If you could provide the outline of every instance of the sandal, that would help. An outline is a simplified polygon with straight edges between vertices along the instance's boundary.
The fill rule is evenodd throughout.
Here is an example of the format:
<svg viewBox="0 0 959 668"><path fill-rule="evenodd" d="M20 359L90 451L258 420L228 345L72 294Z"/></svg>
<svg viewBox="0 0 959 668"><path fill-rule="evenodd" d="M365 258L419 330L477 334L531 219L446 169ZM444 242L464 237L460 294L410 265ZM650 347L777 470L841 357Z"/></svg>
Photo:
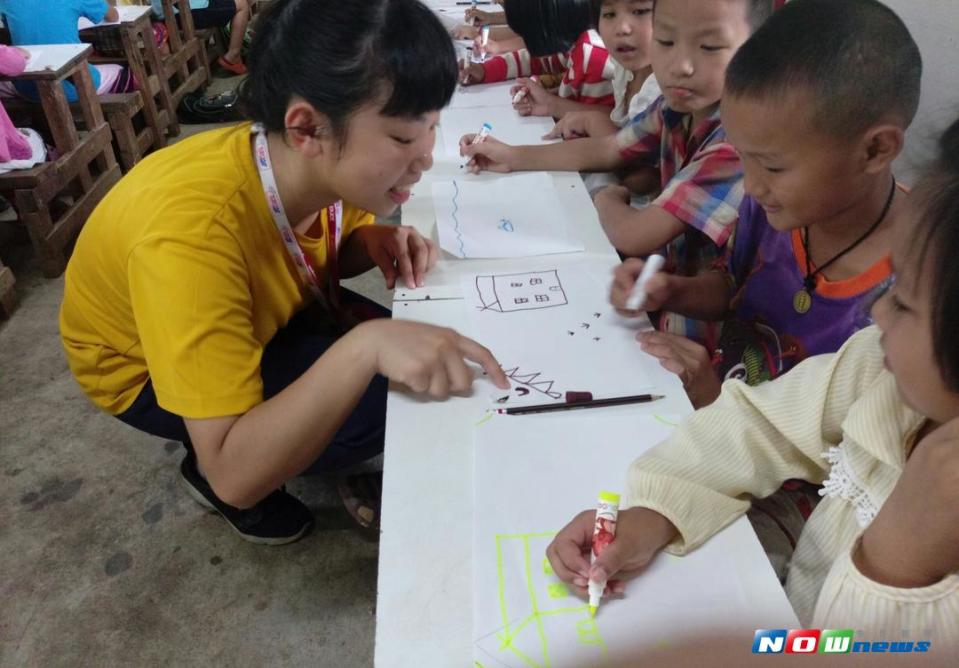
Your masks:
<svg viewBox="0 0 959 668"><path fill-rule="evenodd" d="M247 73L247 69L245 65L242 61L234 62L228 60L223 56L219 56L216 63L222 68L236 75L243 75Z"/></svg>
<svg viewBox="0 0 959 668"><path fill-rule="evenodd" d="M358 525L365 529L374 530L379 530L382 487L382 472L376 472L344 476L340 477L337 483L337 489L345 508Z"/></svg>

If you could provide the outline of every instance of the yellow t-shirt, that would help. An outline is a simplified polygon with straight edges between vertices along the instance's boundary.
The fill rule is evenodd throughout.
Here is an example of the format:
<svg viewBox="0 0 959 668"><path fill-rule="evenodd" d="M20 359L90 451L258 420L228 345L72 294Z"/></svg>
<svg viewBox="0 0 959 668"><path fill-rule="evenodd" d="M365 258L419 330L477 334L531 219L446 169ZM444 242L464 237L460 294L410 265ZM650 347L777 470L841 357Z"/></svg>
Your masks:
<svg viewBox="0 0 959 668"><path fill-rule="evenodd" d="M189 419L242 414L262 401L260 361L264 345L313 297L298 275L271 217L252 155L250 126L246 124L200 134L149 156L113 188L95 210L81 232L66 272L64 299L60 314L61 336L72 373L93 403L112 414L120 414L132 404L149 377L152 381L160 407ZM317 271L322 286L326 280L326 239L296 235ZM344 203L343 240L358 226L374 223L373 215Z"/></svg>

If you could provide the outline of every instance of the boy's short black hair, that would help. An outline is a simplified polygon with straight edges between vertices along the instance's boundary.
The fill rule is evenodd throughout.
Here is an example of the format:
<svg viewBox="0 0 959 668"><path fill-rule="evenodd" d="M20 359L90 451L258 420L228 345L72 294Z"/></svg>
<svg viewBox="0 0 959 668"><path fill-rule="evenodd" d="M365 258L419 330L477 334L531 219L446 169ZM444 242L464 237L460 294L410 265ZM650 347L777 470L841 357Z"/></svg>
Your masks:
<svg viewBox="0 0 959 668"><path fill-rule="evenodd" d="M773 12L773 0L740 0L746 4L747 18L752 31L757 30L770 16ZM654 3L654 12L655 7L659 0Z"/></svg>
<svg viewBox="0 0 959 668"><path fill-rule="evenodd" d="M922 209L917 229L912 237L919 245L918 259L913 266L933 268L923 280L929 281L927 287L932 299L932 336L934 355L944 381L950 390L959 393L959 278L959 212L959 118L945 132L939 141L939 154L914 194Z"/></svg>
<svg viewBox="0 0 959 668"><path fill-rule="evenodd" d="M813 107L815 128L837 137L852 138L878 122L892 117L905 128L911 123L918 107L922 66L921 54L904 23L893 11L877 0L792 0L774 14L739 50L727 68L725 94L729 96L763 98L782 98L797 90L808 91Z"/></svg>
<svg viewBox="0 0 959 668"><path fill-rule="evenodd" d="M527 50L535 57L541 57L568 52L582 33L596 25L592 0L505 0L503 6L508 26L524 39Z"/></svg>
<svg viewBox="0 0 959 668"><path fill-rule="evenodd" d="M773 0L744 0L747 4L747 15L752 31L758 30L772 14L774 5Z"/></svg>

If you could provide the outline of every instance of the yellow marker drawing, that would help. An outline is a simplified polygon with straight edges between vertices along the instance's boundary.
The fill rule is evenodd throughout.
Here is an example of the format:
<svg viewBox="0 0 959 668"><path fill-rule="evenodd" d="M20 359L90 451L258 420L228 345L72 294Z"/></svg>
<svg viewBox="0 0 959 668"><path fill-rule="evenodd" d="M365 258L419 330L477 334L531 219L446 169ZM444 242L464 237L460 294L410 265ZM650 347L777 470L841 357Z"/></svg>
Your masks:
<svg viewBox="0 0 959 668"><path fill-rule="evenodd" d="M542 573L533 568L533 554L542 554L545 539L551 539L556 533L550 533L506 534L496 536L498 594L503 628L494 635L498 639L497 650L511 654L529 668L549 668L553 665L549 644L549 635L555 636L557 628L563 629L569 619L569 633L575 632L578 644L596 649L595 661L607 657L607 648L594 619L590 618L588 606L572 597L566 585L557 579L547 559L542 560ZM508 609L507 590L519 586L525 586L529 599L529 614L523 617ZM519 550L522 564L517 572L507 571L504 552L514 553ZM575 605L565 606L560 603L568 599ZM535 629L535 642L530 635L531 629ZM542 593L545 589L548 598L541 599ZM553 633L547 634L547 621Z"/></svg>

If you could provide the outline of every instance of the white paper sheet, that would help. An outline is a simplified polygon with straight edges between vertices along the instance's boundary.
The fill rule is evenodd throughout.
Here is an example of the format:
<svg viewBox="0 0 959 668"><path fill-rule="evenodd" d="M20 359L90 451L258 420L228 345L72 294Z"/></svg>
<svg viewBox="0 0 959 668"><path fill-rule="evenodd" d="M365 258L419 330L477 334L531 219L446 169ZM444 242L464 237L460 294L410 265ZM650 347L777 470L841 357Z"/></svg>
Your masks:
<svg viewBox="0 0 959 668"><path fill-rule="evenodd" d="M499 107L512 109L510 90L516 81L505 81L488 84L484 84L469 86L458 86L449 105L448 109L458 109L482 107Z"/></svg>
<svg viewBox="0 0 959 668"><path fill-rule="evenodd" d="M554 124L551 118L539 117L521 117L509 104L502 106L491 106L447 109L442 114L440 126L447 155L459 157L459 142L463 135L479 132L485 122L492 126L492 136L508 144L515 145L545 144L554 142L540 139L552 129Z"/></svg>
<svg viewBox="0 0 959 668"><path fill-rule="evenodd" d="M638 454L669 436L676 417L641 414L635 406L524 416L499 415L476 427L474 471L474 659L483 667L573 666L620 665L614 658L634 655L640 650L667 647L686 634L707 630L734 629L741 634L745 653L756 628L792 628L796 620L783 603L775 576L744 518L719 534L700 549L683 558L660 554L642 575L628 583L625 598L604 601L595 618L591 620L585 600L569 592L550 567L544 553L554 534L580 510L594 508L599 491L623 491L627 468ZM757 579L777 595L770 598L753 595Z"/></svg>
<svg viewBox="0 0 959 668"><path fill-rule="evenodd" d="M440 243L442 249L459 258L509 258L583 251L584 245L571 233L569 222L561 207L551 177L541 172L484 180L467 175L460 179L432 183L432 193Z"/></svg>
<svg viewBox="0 0 959 668"><path fill-rule="evenodd" d="M642 394L654 387L651 379L658 370L658 362L640 349L634 337L638 330L650 326L647 318L627 319L618 316L608 302L608 269L590 270L586 261L582 267L553 269L545 258L529 261L529 270L519 273L466 276L461 284L470 322L467 334L490 349L514 381L522 381L532 394L516 398L536 398L540 404L562 399L566 391L589 391L597 398Z"/></svg>

